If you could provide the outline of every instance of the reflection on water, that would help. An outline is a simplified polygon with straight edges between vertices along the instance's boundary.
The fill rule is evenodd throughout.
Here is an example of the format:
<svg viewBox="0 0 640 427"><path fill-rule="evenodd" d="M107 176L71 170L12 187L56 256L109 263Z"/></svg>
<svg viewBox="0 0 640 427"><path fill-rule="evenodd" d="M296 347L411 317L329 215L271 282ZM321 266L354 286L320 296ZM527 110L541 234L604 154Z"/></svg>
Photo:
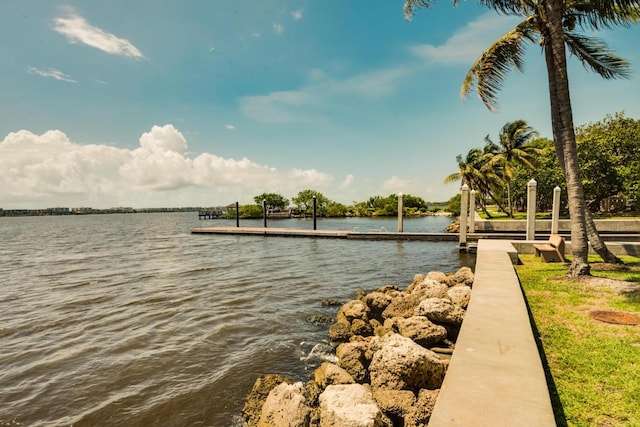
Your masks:
<svg viewBox="0 0 640 427"><path fill-rule="evenodd" d="M348 301L358 288L369 290L390 282L405 287L415 274L434 270L454 271L461 265L474 265L472 256L459 254L454 242L369 241L190 235L190 228L224 223L199 221L195 213L0 218L0 275L2 283L0 305L0 426L14 423L32 426L72 425L81 426L163 425L174 426L197 425L223 426L237 423L243 399L260 373L279 373L303 380L322 359L306 356L319 343L326 342L326 328L314 326L305 320L310 313L336 314L337 307L323 307L319 302L326 297ZM395 227L394 220L318 220L318 228L370 230ZM451 219L430 217L405 220L404 231L442 232ZM307 228L311 220L285 220L273 226Z"/></svg>

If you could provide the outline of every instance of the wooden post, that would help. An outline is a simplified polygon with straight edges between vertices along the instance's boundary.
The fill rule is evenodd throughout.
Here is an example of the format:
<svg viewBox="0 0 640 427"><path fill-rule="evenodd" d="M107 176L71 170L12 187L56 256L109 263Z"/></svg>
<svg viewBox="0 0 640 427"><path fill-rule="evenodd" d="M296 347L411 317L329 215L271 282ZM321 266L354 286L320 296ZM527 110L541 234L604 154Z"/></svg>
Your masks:
<svg viewBox="0 0 640 427"><path fill-rule="evenodd" d="M267 228L267 214L266 203L266 199L263 199L262 205L263 207L263 216L264 228Z"/></svg>
<svg viewBox="0 0 640 427"><path fill-rule="evenodd" d="M397 229L398 233L402 233L403 231L403 194L399 192L398 197L398 225Z"/></svg>
<svg viewBox="0 0 640 427"><path fill-rule="evenodd" d="M316 196L313 196L313 230L316 230L317 228L317 224L316 220L317 216L317 200Z"/></svg>
<svg viewBox="0 0 640 427"><path fill-rule="evenodd" d="M468 210L469 188L467 184L464 184L461 188L461 201L460 222L459 243L459 247L461 251L466 250L467 242L467 220Z"/></svg>
<svg viewBox="0 0 640 427"><path fill-rule="evenodd" d="M558 234L559 230L559 219L560 201L561 189L557 185L554 189L553 194L552 220L551 227L551 234Z"/></svg>
<svg viewBox="0 0 640 427"><path fill-rule="evenodd" d="M475 209L476 211L475 205L476 191L471 189L470 193L469 208L469 233L475 233Z"/></svg>
<svg viewBox="0 0 640 427"><path fill-rule="evenodd" d="M537 182L532 178L527 185L527 192L528 196L527 205L527 213L526 236L526 240L535 240L536 202L536 194Z"/></svg>
<svg viewBox="0 0 640 427"><path fill-rule="evenodd" d="M235 211L236 223L236 227L238 228L240 227L239 218L239 203L237 200L235 203Z"/></svg>

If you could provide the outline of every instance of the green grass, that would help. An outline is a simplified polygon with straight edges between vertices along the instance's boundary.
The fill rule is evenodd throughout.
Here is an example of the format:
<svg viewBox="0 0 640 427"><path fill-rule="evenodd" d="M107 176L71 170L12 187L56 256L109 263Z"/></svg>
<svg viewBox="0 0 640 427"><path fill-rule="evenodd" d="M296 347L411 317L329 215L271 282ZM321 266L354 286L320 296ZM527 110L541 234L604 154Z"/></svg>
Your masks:
<svg viewBox="0 0 640 427"><path fill-rule="evenodd" d="M617 325L599 322L590 317L589 312L593 310L616 310L640 315L640 303L638 293L621 295L607 287L594 287L585 281L571 280L566 277L567 265L556 263L544 264L532 255L520 255L523 264L516 268L536 325L545 354L549 372L558 393L554 403L558 425L581 426L640 426L640 326ZM628 270L599 269L597 264L592 267L592 275L640 282L640 258L624 257Z"/></svg>

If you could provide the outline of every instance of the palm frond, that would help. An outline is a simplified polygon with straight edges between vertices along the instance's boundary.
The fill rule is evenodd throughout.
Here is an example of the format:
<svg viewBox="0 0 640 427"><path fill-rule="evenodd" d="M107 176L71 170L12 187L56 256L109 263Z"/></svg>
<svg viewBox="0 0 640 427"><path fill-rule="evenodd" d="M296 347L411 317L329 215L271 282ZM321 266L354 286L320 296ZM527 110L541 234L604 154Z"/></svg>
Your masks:
<svg viewBox="0 0 640 427"><path fill-rule="evenodd" d="M415 13L415 9L420 8L429 8L432 4L434 0L406 0L403 7L404 13L404 20L410 21ZM457 2L454 0L454 6Z"/></svg>
<svg viewBox="0 0 640 427"><path fill-rule="evenodd" d="M480 0L479 3L485 6L495 10L499 13L508 15L527 16L533 13L536 9L536 2L529 0Z"/></svg>
<svg viewBox="0 0 640 427"><path fill-rule="evenodd" d="M604 28L612 28L616 26L622 26L627 27L632 24L637 23L640 19L640 0L602 0L598 1L588 0L575 0L566 4L567 8L564 14L565 22L576 24L582 27L597 30ZM574 29L569 26L571 32Z"/></svg>
<svg viewBox="0 0 640 427"><path fill-rule="evenodd" d="M602 40L573 33L565 33L565 41L571 53L577 57L587 69L587 67L601 76L606 79L620 78L629 78L630 74L630 65L627 60L615 55Z"/></svg>
<svg viewBox="0 0 640 427"><path fill-rule="evenodd" d="M465 98L474 87L484 104L492 111L497 107L497 95L508 72L513 68L521 71L525 50L525 42L530 41L535 41L537 30L532 19L529 17L505 34L487 49L483 53L474 63L465 76L461 89L461 97Z"/></svg>

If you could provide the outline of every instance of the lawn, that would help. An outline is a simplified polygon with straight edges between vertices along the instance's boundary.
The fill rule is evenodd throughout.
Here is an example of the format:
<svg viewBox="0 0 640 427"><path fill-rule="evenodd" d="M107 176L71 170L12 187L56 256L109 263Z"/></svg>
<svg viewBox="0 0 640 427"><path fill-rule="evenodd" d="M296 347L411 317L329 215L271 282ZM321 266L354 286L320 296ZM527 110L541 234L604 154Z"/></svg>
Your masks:
<svg viewBox="0 0 640 427"><path fill-rule="evenodd" d="M551 380L551 392L558 425L579 426L640 426L640 325L632 326L606 323L592 319L590 312L597 310L612 310L640 316L640 258L623 257L628 269L611 268L605 264L598 264L600 258L593 258L592 270L593 278L574 280L565 277L568 266L560 263L544 264L532 255L521 255L522 264L516 268L537 328Z"/></svg>

